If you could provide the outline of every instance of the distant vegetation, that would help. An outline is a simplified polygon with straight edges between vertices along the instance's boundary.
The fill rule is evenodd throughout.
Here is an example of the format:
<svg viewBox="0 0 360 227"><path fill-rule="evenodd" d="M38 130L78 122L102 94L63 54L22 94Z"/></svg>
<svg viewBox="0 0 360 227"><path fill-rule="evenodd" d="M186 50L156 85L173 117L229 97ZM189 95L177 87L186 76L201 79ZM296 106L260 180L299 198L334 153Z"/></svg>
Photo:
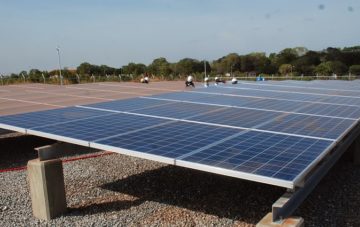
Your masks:
<svg viewBox="0 0 360 227"><path fill-rule="evenodd" d="M317 76L348 75L360 75L360 46L337 48L330 47L322 51L315 51L309 50L303 47L287 48L277 53L272 53L268 56L264 53L258 52L242 55L235 53L231 53L216 60L210 62L206 61L207 74L211 76L231 74L237 77L254 76L261 74L268 76L287 76L304 78ZM95 81L118 80L124 81L133 80L137 80L145 74L156 80L173 80L182 79L189 74L193 74L195 78L200 79L204 77L204 61L190 58L184 58L177 62L168 62L166 58L162 57L153 60L151 64L147 65L140 63L130 63L120 68L116 68L105 65L96 65L85 62L81 64L75 69L71 70L66 68L62 69L62 74L66 83L74 83ZM13 81L22 81L41 82L58 83L59 70L47 71L41 71L37 69L31 69L29 72L23 71L17 74L14 73L3 78L1 82L4 83L5 79L9 84Z"/></svg>

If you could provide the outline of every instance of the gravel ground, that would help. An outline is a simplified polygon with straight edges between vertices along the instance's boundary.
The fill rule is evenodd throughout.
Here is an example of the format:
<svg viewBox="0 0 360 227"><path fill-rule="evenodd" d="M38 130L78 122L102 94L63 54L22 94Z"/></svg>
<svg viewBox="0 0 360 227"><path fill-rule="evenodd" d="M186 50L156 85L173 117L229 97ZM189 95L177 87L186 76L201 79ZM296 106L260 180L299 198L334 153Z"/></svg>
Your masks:
<svg viewBox="0 0 360 227"><path fill-rule="evenodd" d="M254 226L271 208L272 203L284 193L284 189L267 185L255 183L183 168L171 166L117 154L63 163L67 201L69 212L60 217L47 222L38 220L32 217L31 204L26 176L26 170L0 173L0 226ZM304 202L294 215L303 217L307 226L360 226L360 167L354 166L351 162L350 157L345 155L334 167L313 192ZM0 169L24 166L28 160L37 157L32 148L52 143L54 141L18 134L12 134L0 139ZM75 154L67 154L75 157L85 155L80 151Z"/></svg>

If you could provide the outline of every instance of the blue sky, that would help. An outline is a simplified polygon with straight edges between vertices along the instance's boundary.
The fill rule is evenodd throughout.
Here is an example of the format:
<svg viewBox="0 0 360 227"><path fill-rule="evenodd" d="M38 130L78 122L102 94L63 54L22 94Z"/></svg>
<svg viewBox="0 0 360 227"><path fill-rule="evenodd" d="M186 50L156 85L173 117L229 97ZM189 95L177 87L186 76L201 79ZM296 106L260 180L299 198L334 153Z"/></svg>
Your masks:
<svg viewBox="0 0 360 227"><path fill-rule="evenodd" d="M258 51L269 53L279 51L287 47L305 46L310 49L321 50L329 46L338 47L360 45L360 0L330 0L326 1L310 0L297 1L293 0L174 0L61 0L0 0L0 73L17 72L34 68L49 70L57 68L57 58L56 45L61 47L62 66L73 68L85 61L95 64L104 64L115 67L120 67L130 62L138 62L149 64L154 58L165 57L171 62L187 57L211 60L219 58L231 52L242 54Z"/></svg>

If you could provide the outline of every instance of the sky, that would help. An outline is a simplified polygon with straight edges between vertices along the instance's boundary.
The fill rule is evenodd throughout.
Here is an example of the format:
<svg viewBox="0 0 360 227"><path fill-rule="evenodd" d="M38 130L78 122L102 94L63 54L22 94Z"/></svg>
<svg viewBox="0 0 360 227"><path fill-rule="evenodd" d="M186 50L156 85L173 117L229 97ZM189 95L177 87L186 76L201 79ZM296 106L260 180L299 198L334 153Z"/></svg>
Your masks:
<svg viewBox="0 0 360 227"><path fill-rule="evenodd" d="M74 68L83 62L100 65L104 64L118 68L131 62L149 64L156 58L164 57L171 63L186 57L211 61L231 53L245 54L253 52L278 52L285 48L303 46L313 50L320 50L330 47L342 47L360 45L360 0L301 0L143 0L0 0L0 73L5 74L33 69L48 70L58 68L58 57L56 49L59 45L62 67Z"/></svg>

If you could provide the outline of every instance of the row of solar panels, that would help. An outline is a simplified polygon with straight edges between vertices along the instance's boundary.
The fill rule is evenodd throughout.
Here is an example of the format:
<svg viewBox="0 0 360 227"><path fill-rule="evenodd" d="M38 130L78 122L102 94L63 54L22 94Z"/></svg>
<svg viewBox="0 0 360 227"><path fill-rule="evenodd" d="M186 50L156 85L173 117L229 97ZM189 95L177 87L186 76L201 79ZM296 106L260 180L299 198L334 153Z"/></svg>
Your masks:
<svg viewBox="0 0 360 227"><path fill-rule="evenodd" d="M199 89L194 92L181 92L81 106L9 116L0 117L0 127L55 139L63 141L178 165L290 188L294 187L302 178L357 122L359 118L357 106L325 104L317 104L295 101L286 101L273 99L233 96L239 89L228 86L208 88L207 90ZM327 108L325 116L318 116L320 112ZM304 96L313 96L308 94L296 94L300 97ZM307 111L316 112L318 115L313 115ZM257 91L257 95L264 95Z"/></svg>

